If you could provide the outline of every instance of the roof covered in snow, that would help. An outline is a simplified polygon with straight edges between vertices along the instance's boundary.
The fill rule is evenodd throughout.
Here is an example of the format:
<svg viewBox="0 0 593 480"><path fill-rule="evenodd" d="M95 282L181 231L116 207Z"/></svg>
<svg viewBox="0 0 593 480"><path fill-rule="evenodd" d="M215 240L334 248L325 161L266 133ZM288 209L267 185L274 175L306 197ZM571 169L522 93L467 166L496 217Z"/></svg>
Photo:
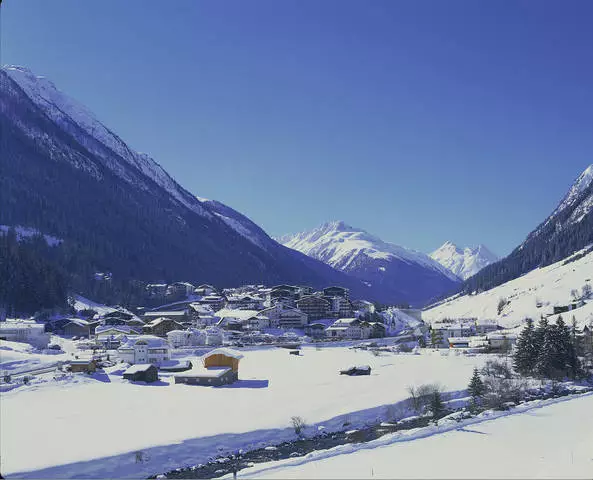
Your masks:
<svg viewBox="0 0 593 480"><path fill-rule="evenodd" d="M236 359L240 359L244 357L245 356L241 353L239 351L227 348L217 348L203 355L203 359L209 358L210 356L217 355L223 355L229 357L235 358Z"/></svg>

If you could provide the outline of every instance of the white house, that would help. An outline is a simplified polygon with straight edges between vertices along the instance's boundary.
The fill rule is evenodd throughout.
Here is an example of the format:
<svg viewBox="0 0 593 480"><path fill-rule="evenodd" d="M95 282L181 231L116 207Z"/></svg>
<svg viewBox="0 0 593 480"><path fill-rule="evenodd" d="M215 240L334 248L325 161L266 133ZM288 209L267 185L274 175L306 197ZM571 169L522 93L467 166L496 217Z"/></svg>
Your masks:
<svg viewBox="0 0 593 480"><path fill-rule="evenodd" d="M220 319L216 326L222 327L226 326L230 323L239 323L243 325L247 325L248 320L258 314L258 311L254 310L226 309L226 308L218 311L214 314Z"/></svg>
<svg viewBox="0 0 593 480"><path fill-rule="evenodd" d="M367 322L363 322L356 318L343 318L339 319L326 329L326 336L330 338L357 339L362 339L369 338L371 333L372 328Z"/></svg>
<svg viewBox="0 0 593 480"><path fill-rule="evenodd" d="M215 326L212 326L205 329L206 337L206 345L213 346L222 345L224 338L223 331Z"/></svg>
<svg viewBox="0 0 593 480"><path fill-rule="evenodd" d="M170 360L170 345L165 339L150 335L142 335L134 337L129 337L125 343L119 347L117 351L120 359L124 362L132 364L144 364L149 363L157 365L166 360Z"/></svg>
<svg viewBox="0 0 593 480"><path fill-rule="evenodd" d="M5 340L9 341L27 343L32 345L37 348L46 348L50 340L50 334L45 332L45 328L43 324L38 324L33 322L17 321L4 321L0 323L0 340Z"/></svg>
<svg viewBox="0 0 593 480"><path fill-rule="evenodd" d="M188 329L186 330L174 330L167 333L167 338L171 346L175 348L185 346L195 346L206 345L207 334L204 330Z"/></svg>

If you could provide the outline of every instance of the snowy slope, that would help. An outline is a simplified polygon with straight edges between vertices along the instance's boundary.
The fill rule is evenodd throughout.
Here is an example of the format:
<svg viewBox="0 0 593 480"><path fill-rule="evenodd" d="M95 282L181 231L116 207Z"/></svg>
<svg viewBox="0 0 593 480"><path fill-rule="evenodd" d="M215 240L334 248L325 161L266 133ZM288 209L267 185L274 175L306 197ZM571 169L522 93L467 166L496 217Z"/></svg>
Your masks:
<svg viewBox="0 0 593 480"><path fill-rule="evenodd" d="M593 394L571 399L520 406L517 411L499 412L500 417L493 419L475 419L457 426L442 426L443 434L433 426L407 435L390 435L366 444L341 446L330 450L313 452L303 457L259 465L241 472L241 478L275 479L396 478L560 478L591 478L593 471L593 459L591 453L593 442Z"/></svg>
<svg viewBox="0 0 593 480"><path fill-rule="evenodd" d="M581 291L584 284L593 285L593 251L583 257L569 263L561 261L543 268L536 269L518 278L481 293L473 295L455 296L433 307L423 311L423 319L429 322L445 318L455 318L476 317L482 319L495 319L504 326L513 327L521 324L527 316L537 320L541 314L551 312L553 305L566 305L571 302L571 290ZM568 322L574 316L581 326L593 321L593 298L586 305L563 315ZM498 316L497 308L500 299L506 299L510 302Z"/></svg>
<svg viewBox="0 0 593 480"><path fill-rule="evenodd" d="M145 154L137 152L129 148L126 143L104 125L84 106L57 89L53 83L45 77L36 75L26 68L19 66L7 66L2 68L23 90L35 104L41 108L54 122L77 137L88 148L95 154L101 157L109 168L126 181L140 186L149 190L150 185L145 184L140 176L133 175L106 151L101 148L94 148L81 136L76 134L75 125L116 154L167 191L179 202L200 215L210 216L209 212L201 207L200 203L171 178L152 158Z"/></svg>
<svg viewBox="0 0 593 480"><path fill-rule="evenodd" d="M457 276L465 280L475 274L486 266L500 259L486 247L481 244L474 248L467 247L462 249L451 242L447 241L439 248L430 254L430 257L451 271Z"/></svg>
<svg viewBox="0 0 593 480"><path fill-rule="evenodd" d="M455 290L460 280L455 274L425 254L387 242L363 230L348 225L341 221L336 221L324 224L313 230L276 238L279 242L290 248L294 249L364 281L367 285L378 286L388 289L399 295L399 301L417 305L423 305L435 298Z"/></svg>

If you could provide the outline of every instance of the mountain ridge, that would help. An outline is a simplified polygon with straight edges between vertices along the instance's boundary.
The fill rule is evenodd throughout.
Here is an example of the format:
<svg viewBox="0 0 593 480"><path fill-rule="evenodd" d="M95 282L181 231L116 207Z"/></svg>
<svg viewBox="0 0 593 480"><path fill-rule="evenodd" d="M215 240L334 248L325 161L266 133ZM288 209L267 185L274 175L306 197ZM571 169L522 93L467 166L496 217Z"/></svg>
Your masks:
<svg viewBox="0 0 593 480"><path fill-rule="evenodd" d="M455 275L464 280L474 275L486 266L500 259L484 245L480 244L475 247L467 247L461 248L452 242L446 241L443 245L431 253L429 256L442 265L452 271Z"/></svg>

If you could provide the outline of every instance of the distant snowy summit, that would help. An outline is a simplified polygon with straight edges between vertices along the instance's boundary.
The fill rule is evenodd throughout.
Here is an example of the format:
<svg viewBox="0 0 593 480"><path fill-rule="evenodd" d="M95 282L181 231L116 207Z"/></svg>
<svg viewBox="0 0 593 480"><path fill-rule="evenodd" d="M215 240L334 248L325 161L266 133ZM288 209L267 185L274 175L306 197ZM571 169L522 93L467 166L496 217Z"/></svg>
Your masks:
<svg viewBox="0 0 593 480"><path fill-rule="evenodd" d="M424 253L386 242L363 230L349 225L342 221L334 221L323 224L315 229L299 233L275 238L279 243L323 262L337 269L363 280L367 284L375 286L380 285L398 293L403 302L420 305L454 288L461 280L448 269Z"/></svg>
<svg viewBox="0 0 593 480"><path fill-rule="evenodd" d="M451 242L447 241L439 248L430 254L430 257L448 269L460 278L464 280L474 275L486 266L499 260L499 257L493 253L485 246L481 244L474 248L467 247L462 249Z"/></svg>

